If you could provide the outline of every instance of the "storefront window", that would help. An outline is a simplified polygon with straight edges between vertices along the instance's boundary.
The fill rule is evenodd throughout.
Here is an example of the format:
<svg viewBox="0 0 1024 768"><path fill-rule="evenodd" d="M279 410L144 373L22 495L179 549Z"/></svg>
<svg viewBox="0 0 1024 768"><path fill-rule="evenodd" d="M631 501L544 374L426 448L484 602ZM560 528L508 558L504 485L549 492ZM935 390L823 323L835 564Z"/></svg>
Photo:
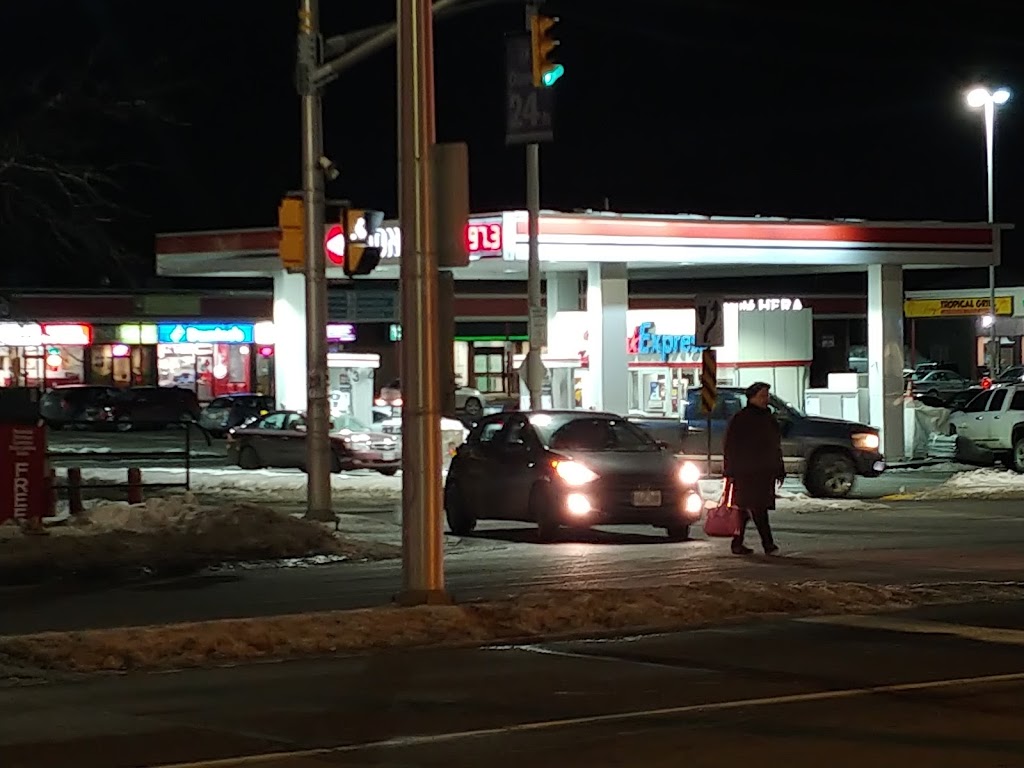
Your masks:
<svg viewBox="0 0 1024 768"><path fill-rule="evenodd" d="M522 342L501 340L461 340L455 342L455 353L454 357L456 378L464 385L476 389L485 394L514 395L518 392L518 374L513 364L514 355L521 352L524 346Z"/></svg>
<svg viewBox="0 0 1024 768"><path fill-rule="evenodd" d="M471 386L483 393L501 393L505 391L505 354L504 346L498 348L486 346L482 347L474 345L473 354L473 374Z"/></svg>
<svg viewBox="0 0 1024 768"><path fill-rule="evenodd" d="M184 344L161 344L157 345L158 369L158 385L169 387L176 386L194 390L200 401L209 401L216 397L233 393L249 392L251 388L250 361L251 349L249 344L225 344L188 343Z"/></svg>
<svg viewBox="0 0 1024 768"><path fill-rule="evenodd" d="M23 347L0 347L0 387L27 387L44 389L60 385L83 383L84 373L84 347L33 346Z"/></svg>
<svg viewBox="0 0 1024 768"><path fill-rule="evenodd" d="M58 385L82 383L84 379L84 351L92 340L92 326L84 324L74 324L0 323L0 387L29 387L43 389Z"/></svg>
<svg viewBox="0 0 1024 768"><path fill-rule="evenodd" d="M133 346L121 343L95 345L91 348L88 384L105 384L117 387L141 386L152 383L150 373L153 357L153 347Z"/></svg>

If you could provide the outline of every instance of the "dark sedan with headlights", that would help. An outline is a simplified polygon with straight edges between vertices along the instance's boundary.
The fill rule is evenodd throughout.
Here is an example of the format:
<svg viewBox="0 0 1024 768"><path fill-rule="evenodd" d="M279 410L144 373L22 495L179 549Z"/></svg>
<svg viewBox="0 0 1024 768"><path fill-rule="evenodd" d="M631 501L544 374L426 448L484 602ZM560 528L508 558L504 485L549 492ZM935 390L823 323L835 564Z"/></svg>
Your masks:
<svg viewBox="0 0 1024 768"><path fill-rule="evenodd" d="M445 507L449 529L458 536L471 532L480 519L536 521L542 539L552 540L561 528L583 528L604 524L642 524L665 528L671 539L688 539L690 525L699 520L704 505L698 486L700 472L694 464L680 461L645 432L617 415L584 411L503 412L479 420L453 458L445 487Z"/></svg>
<svg viewBox="0 0 1024 768"><path fill-rule="evenodd" d="M258 469L264 467L293 468L304 469L306 464L306 420L303 413L292 411L276 411L229 430L227 445L228 460L244 469ZM400 467L401 453L400 443L396 437L370 430L351 416L342 415L332 418L330 438L332 454L332 473L357 469L373 470L385 475L394 475Z"/></svg>

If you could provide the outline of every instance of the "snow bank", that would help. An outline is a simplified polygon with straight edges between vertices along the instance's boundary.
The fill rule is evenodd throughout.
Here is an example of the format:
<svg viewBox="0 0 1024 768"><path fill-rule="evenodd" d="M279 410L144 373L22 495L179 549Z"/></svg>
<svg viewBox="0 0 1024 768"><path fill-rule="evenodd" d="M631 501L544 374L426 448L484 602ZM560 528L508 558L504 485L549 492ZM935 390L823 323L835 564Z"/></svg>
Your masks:
<svg viewBox="0 0 1024 768"><path fill-rule="evenodd" d="M329 526L283 514L268 507L245 503L204 507L190 493L174 497L149 499L145 504L131 505L119 502L103 502L90 506L81 517L68 519L66 524L48 527L45 535L27 534L13 524L0 526L0 581L38 581L67 575L116 573L126 570L188 570L225 562L274 560L326 556L336 559L378 560L399 557L400 548L386 543L351 539L337 534Z"/></svg>
<svg viewBox="0 0 1024 768"><path fill-rule="evenodd" d="M293 498L306 494L307 475L299 470L274 469L252 470L226 467L222 468L195 468L191 470L191 491L198 493L216 493L251 496L258 495L262 502L285 498ZM370 472L332 474L331 479L333 492L349 498L361 498L371 500L398 500L401 493L401 474L390 477ZM182 468L142 468L143 484L174 484L184 486L186 475ZM83 483L99 483L126 484L127 468L82 468ZM65 475L67 470L57 470Z"/></svg>
<svg viewBox="0 0 1024 768"><path fill-rule="evenodd" d="M991 468L985 468L962 472L956 474L937 487L923 492L913 497L922 500L941 500L975 498L990 499L1024 499L1024 476L1011 471Z"/></svg>
<svg viewBox="0 0 1024 768"><path fill-rule="evenodd" d="M908 467L890 467L886 469L885 476L896 474L904 475L925 474L953 474L966 471L971 471L975 468L969 465L948 461L924 464L920 466Z"/></svg>
<svg viewBox="0 0 1024 768"><path fill-rule="evenodd" d="M1020 590L1003 587L900 587L839 583L752 583L748 580L716 580L671 587L597 590L549 590L531 593L509 600L411 608L384 607L349 611L78 632L0 637L0 655L38 667L81 672L199 667L208 665L407 647L478 645L554 636L592 636L599 633L656 632L764 615L870 612L932 602L1019 596Z"/></svg>
<svg viewBox="0 0 1024 768"><path fill-rule="evenodd" d="M796 492L780 489L777 493L777 509L802 514L832 511L863 511L883 509L887 509L886 505L854 499L821 499L812 497L802 492ZM705 499L705 507L713 507L719 503L723 492L724 480L702 480L700 484L701 492Z"/></svg>

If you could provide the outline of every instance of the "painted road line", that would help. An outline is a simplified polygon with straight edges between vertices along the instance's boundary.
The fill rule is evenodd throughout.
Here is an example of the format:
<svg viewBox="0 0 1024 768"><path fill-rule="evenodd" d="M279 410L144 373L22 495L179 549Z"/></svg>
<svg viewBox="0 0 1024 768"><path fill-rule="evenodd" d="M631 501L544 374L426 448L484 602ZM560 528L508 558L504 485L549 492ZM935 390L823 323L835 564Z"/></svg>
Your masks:
<svg viewBox="0 0 1024 768"><path fill-rule="evenodd" d="M945 679L844 689L705 703L522 723L455 732L394 738L380 741L304 750L286 751L204 761L155 764L139 768L242 768L267 764L287 759L296 760L368 751L434 745L473 739L502 736L670 716L680 716L824 701L844 700L880 694L922 692L962 687L994 685L1024 682L1024 672Z"/></svg>
<svg viewBox="0 0 1024 768"><path fill-rule="evenodd" d="M948 635L981 642L997 644L1024 645L1024 630L953 624L935 621L904 619L892 617L864 615L841 615L829 617L814 617L797 620L803 623L819 624L864 629L872 629L909 634Z"/></svg>

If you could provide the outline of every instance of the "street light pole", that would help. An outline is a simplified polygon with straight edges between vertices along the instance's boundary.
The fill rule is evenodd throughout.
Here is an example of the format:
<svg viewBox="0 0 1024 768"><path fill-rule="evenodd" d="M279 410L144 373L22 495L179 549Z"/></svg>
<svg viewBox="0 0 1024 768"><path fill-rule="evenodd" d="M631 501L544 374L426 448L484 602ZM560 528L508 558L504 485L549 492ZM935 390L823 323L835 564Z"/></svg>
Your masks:
<svg viewBox="0 0 1024 768"><path fill-rule="evenodd" d="M403 240L400 279L402 337L401 362L403 397L402 422L402 472L403 583L400 601L407 604L448 602L444 582L441 473L440 396L435 328L439 320L438 294L438 259L435 246L429 157L433 131L433 61L431 0L397 0L399 97L399 210Z"/></svg>
<svg viewBox="0 0 1024 768"><path fill-rule="evenodd" d="M526 144L527 209L528 215L528 283L529 349L526 361L527 386L530 398L530 410L538 410L542 408L542 386L543 372L541 352L544 342L541 332L540 323L546 321L541 298L541 281L539 255L539 210L540 206L539 155L539 143Z"/></svg>
<svg viewBox="0 0 1024 768"><path fill-rule="evenodd" d="M306 463L307 479L307 518L319 520L332 520L329 427L330 419L327 386L326 328L327 324L326 269L323 241L325 226L323 171L321 165L323 154L323 119L321 91L313 77L322 57L319 21L319 0L301 0L299 10L298 65L302 107L302 180L305 222L305 262L307 405Z"/></svg>
<svg viewBox="0 0 1024 768"><path fill-rule="evenodd" d="M990 225L994 225L994 136L995 108L1004 104L1009 100L1010 94L1008 89L1000 88L993 92L983 87L977 87L970 90L966 96L967 105L973 109L982 108L984 119L986 151L987 199L987 220ZM990 377L998 375L999 359L996 322L997 317L996 304L996 265L990 265L988 270L989 290L989 354L987 354Z"/></svg>

